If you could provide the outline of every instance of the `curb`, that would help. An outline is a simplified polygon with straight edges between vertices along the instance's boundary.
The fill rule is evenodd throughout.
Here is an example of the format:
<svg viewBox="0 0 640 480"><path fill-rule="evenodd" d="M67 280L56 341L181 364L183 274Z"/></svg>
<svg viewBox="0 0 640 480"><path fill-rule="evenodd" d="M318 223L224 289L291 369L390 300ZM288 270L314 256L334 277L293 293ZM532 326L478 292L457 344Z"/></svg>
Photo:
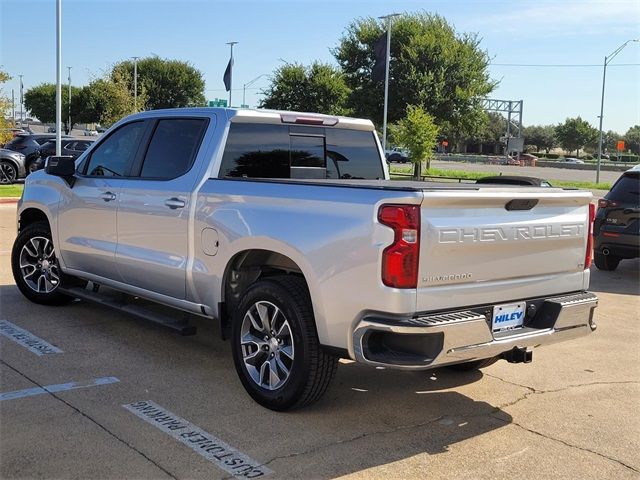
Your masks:
<svg viewBox="0 0 640 480"><path fill-rule="evenodd" d="M0 197L0 205L5 204L17 204L18 200L19 202L19 197Z"/></svg>

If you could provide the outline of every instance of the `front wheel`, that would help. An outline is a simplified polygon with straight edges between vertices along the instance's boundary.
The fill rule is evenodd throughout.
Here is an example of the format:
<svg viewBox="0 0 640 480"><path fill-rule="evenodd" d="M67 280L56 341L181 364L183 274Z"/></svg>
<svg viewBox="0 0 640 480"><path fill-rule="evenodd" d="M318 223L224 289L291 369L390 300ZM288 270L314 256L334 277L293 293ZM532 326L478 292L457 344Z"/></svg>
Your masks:
<svg viewBox="0 0 640 480"><path fill-rule="evenodd" d="M322 351L317 335L310 297L304 280L298 276L286 275L259 280L246 290L234 315L232 331L232 348L235 367L245 389L255 401L267 408L278 411L282 411L305 406L315 402L325 393L337 370L337 358Z"/></svg>
<svg viewBox="0 0 640 480"><path fill-rule="evenodd" d="M0 161L0 184L13 184L17 180L18 174L17 168L11 162L5 161Z"/></svg>
<svg viewBox="0 0 640 480"><path fill-rule="evenodd" d="M69 284L81 282L72 277L65 276L60 270L48 224L44 222L37 222L26 227L18 236L13 246L11 260L14 279L20 291L26 298L35 303L49 305L59 305L68 303L74 299L58 291L61 284Z"/></svg>

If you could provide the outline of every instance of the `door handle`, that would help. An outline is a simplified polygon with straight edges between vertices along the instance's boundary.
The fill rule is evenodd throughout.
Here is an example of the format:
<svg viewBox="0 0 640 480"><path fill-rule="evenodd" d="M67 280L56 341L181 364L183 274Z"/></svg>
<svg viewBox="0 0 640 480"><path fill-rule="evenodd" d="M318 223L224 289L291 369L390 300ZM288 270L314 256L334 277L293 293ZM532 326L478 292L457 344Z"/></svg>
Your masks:
<svg viewBox="0 0 640 480"><path fill-rule="evenodd" d="M165 205L172 209L176 209L185 207L185 202L175 197L168 199L165 201Z"/></svg>
<svg viewBox="0 0 640 480"><path fill-rule="evenodd" d="M103 193L99 196L106 202L108 202L116 199L116 195L113 193L108 191Z"/></svg>

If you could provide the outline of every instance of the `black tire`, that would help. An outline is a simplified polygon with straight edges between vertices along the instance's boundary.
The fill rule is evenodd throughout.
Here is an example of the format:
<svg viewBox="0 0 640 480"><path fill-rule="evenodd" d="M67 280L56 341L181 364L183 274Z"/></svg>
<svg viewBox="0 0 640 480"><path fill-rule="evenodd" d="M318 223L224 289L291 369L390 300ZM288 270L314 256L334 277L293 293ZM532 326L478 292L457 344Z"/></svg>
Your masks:
<svg viewBox="0 0 640 480"><path fill-rule="evenodd" d="M18 171L15 165L11 162L4 160L6 161L0 161L0 184L13 184L17 179L18 175Z"/></svg>
<svg viewBox="0 0 640 480"><path fill-rule="evenodd" d="M484 368L489 366L495 363L499 360L499 356L478 360L457 364L447 366L450 370L464 372L468 371L472 371Z"/></svg>
<svg viewBox="0 0 640 480"><path fill-rule="evenodd" d="M282 275L259 280L249 287L244 294L234 314L232 329L232 351L236 370L245 389L254 400L263 406L272 410L281 411L307 406L317 401L326 391L336 372L338 359L321 349L316 330L311 300L305 281L301 278L293 275ZM241 341L242 325L248 312L260 302L265 302L277 307L284 316L290 327L289 340L293 346L294 352L288 375L281 386L273 389L265 388L252 378L245 363ZM256 343L256 351L262 351ZM267 357L274 354L264 353Z"/></svg>
<svg viewBox="0 0 640 480"><path fill-rule="evenodd" d="M594 255L594 262L597 268L601 270L608 271L614 271L618 266L622 258L612 255L605 255L596 252Z"/></svg>
<svg viewBox="0 0 640 480"><path fill-rule="evenodd" d="M67 304L73 300L73 297L63 294L58 291L58 287L63 286L85 286L87 282L63 274L59 269L57 260L55 256L55 251L52 246L47 262L51 265L46 271L51 272L55 268L55 274L60 280L54 280L55 286L49 291L44 292L35 290L28 282L25 278L28 267L21 267L21 255L23 255L23 249L33 238L37 246L30 245L30 249L38 253L41 251L39 247L44 241L36 239L47 239L53 246L49 225L45 222L36 222L24 228L15 241L13 246L11 260L13 276L17 286L23 295L32 302L45 305L62 305ZM48 278L51 279L51 273L48 273ZM40 283L38 278L37 285L39 287ZM35 279L35 274L31 279Z"/></svg>
<svg viewBox="0 0 640 480"><path fill-rule="evenodd" d="M40 169L38 168L37 163L37 158L29 163L26 169L26 171L27 175L28 175Z"/></svg>

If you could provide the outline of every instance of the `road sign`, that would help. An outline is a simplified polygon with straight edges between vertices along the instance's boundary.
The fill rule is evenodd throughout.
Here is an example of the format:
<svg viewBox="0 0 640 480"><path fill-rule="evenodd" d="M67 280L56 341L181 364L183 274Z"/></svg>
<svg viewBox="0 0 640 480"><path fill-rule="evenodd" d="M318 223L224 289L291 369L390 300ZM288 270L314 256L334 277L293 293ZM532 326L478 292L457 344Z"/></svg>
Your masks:
<svg viewBox="0 0 640 480"><path fill-rule="evenodd" d="M211 107L227 107L227 100L225 99L220 99L216 98L216 99L208 101L208 106Z"/></svg>
<svg viewBox="0 0 640 480"><path fill-rule="evenodd" d="M620 151L624 151L625 147L625 142L621 140L617 141L617 150Z"/></svg>

